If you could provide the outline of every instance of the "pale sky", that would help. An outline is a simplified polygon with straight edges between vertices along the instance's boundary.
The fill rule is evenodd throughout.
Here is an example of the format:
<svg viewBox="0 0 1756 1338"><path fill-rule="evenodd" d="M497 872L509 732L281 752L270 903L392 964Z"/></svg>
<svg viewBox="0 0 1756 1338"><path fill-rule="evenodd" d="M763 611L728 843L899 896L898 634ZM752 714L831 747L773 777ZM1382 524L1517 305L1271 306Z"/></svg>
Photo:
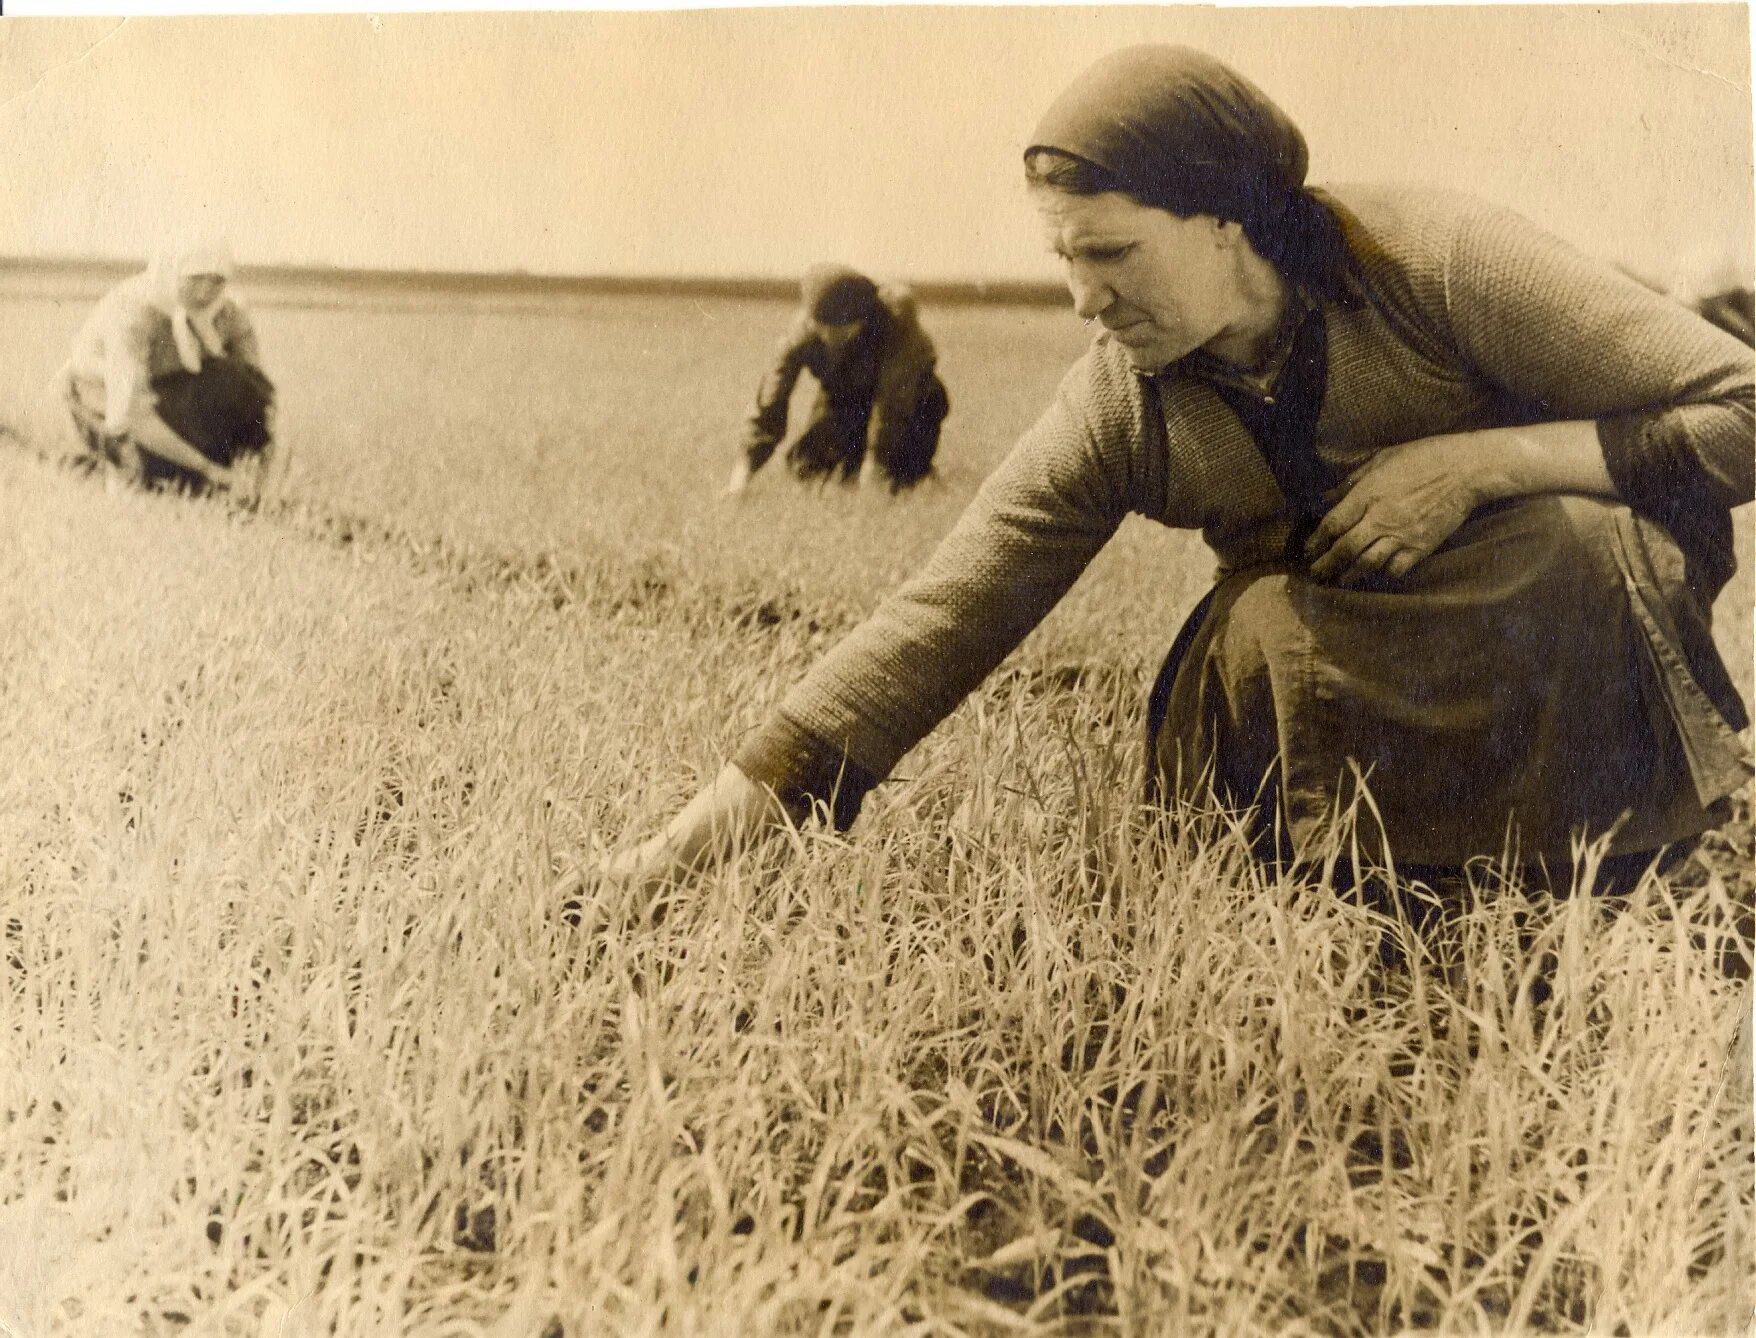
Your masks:
<svg viewBox="0 0 1756 1338"><path fill-rule="evenodd" d="M1729 253L1747 267L1753 229L1749 34L1744 6L1444 8L837 8L521 14L492 13L0 20L0 254L141 257L169 232L224 233L244 261L589 274L791 275L817 259L838 258L899 279L1054 278L1020 180L1019 155L1043 106L1086 63L1117 46L1148 39L1192 43L1234 63L1299 121L1311 145L1312 181L1413 180L1459 187L1510 204L1590 250L1656 272L1694 254Z"/></svg>

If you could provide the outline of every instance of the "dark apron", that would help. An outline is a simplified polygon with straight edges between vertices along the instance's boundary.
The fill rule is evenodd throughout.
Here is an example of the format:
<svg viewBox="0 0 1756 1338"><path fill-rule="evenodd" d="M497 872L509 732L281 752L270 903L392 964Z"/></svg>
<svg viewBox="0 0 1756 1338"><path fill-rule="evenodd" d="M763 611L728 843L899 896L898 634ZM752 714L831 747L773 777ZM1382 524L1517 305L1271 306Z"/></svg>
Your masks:
<svg viewBox="0 0 1756 1338"><path fill-rule="evenodd" d="M1291 350L1270 399L1215 381L1212 387L1240 419L1288 501L1294 523L1284 552L1287 560L1304 567L1303 547L1329 507L1328 496L1340 480L1316 452L1316 428L1327 385L1327 324L1321 306L1311 306L1293 333ZM1163 778L1157 762L1158 741L1176 678L1212 607L1217 586L1207 592L1183 622L1168 651L1149 694L1146 713L1147 793L1149 803L1163 801Z"/></svg>
<svg viewBox="0 0 1756 1338"><path fill-rule="evenodd" d="M261 371L245 361L209 356L198 372L176 371L153 378L151 383L159 416L175 432L208 459L227 468L242 455L265 448L270 443L266 417L274 395L273 385Z"/></svg>

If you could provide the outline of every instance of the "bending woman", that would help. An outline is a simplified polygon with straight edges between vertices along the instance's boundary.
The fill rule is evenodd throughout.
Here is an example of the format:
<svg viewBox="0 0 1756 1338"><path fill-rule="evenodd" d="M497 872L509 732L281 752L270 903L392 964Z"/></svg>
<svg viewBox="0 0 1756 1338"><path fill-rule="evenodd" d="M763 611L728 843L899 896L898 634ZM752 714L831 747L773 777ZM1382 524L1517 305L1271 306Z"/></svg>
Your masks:
<svg viewBox="0 0 1756 1338"><path fill-rule="evenodd" d="M739 496L786 435L789 402L801 371L809 370L820 386L807 423L786 453L787 462L800 479L856 479L865 487L881 476L895 493L913 486L931 472L950 398L935 371L936 351L919 321L916 297L902 284L880 286L864 275L841 265L818 265L807 272L801 283L801 307L759 388L738 461L725 491Z"/></svg>
<svg viewBox="0 0 1756 1338"><path fill-rule="evenodd" d="M1161 794L1255 809L1268 854L1297 858L1366 777L1391 852L1399 862L1454 867L1484 856L1566 872L1575 838L1608 836L1611 855L1646 861L1716 825L1750 768L1736 735L1748 718L1710 637L1711 602L1734 568L1729 509L1752 498L1752 357L1740 341L1500 208L1453 193L1394 187L1309 189L1302 134L1260 90L1221 63L1189 49L1146 45L1102 59L1049 107L1024 158L1031 192L1082 319L1103 327L1043 415L991 477L925 567L814 668L712 783L658 836L606 865L608 875L663 880L756 831L822 804L845 826L865 793L1038 624L1129 514L1200 531L1219 559L1219 581L1177 639L1151 699L1150 761Z"/></svg>
<svg viewBox="0 0 1756 1338"><path fill-rule="evenodd" d="M273 385L262 371L257 337L244 307L226 290L234 266L228 249L214 243L158 257L149 268L108 290L76 335L64 376L70 410L92 461L141 484L253 492L273 467Z"/></svg>

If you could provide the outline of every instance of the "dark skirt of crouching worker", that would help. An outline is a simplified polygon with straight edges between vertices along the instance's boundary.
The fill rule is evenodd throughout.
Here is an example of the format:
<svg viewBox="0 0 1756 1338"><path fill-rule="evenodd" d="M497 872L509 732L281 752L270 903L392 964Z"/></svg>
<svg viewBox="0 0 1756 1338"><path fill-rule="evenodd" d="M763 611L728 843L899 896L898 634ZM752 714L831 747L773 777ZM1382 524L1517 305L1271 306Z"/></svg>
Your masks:
<svg viewBox="0 0 1756 1338"><path fill-rule="evenodd" d="M212 357L196 372L176 371L154 378L150 383L157 414L164 424L213 464L230 468L262 453L272 443L269 421L275 390L265 374L247 362ZM210 488L207 476L136 445L126 434L112 435L105 431L103 421L75 397L70 400L70 410L90 456L147 487L181 489L198 494Z"/></svg>
<svg viewBox="0 0 1756 1338"><path fill-rule="evenodd" d="M1609 835L1611 852L1599 887L1614 891L1723 820L1746 776L1732 731L1748 719L1709 635L1703 579L1666 529L1622 505L1602 499L1557 494L1478 511L1437 551L1394 584L1348 590L1315 580L1296 562L1268 563L1225 577L1192 616L1160 670L1148 711L1148 759L1156 794L1253 810L1263 854L1283 858L1310 848L1330 818L1360 799L1357 836L1375 859L1380 831L1391 832L1397 864L1436 881L1477 855L1506 856L1528 883L1566 888L1577 835ZM1385 627L1395 628L1395 654L1387 653Z"/></svg>
<svg viewBox="0 0 1756 1338"><path fill-rule="evenodd" d="M949 396L936 371L936 350L919 322L915 298L903 285L880 285L847 267L826 265L809 270L801 284L801 306L761 384L729 490L735 495L766 462L786 435L789 403L800 373L809 370L819 387L806 423L784 454L789 467L801 480L884 480L893 492L913 486L932 472L943 422L950 410Z"/></svg>

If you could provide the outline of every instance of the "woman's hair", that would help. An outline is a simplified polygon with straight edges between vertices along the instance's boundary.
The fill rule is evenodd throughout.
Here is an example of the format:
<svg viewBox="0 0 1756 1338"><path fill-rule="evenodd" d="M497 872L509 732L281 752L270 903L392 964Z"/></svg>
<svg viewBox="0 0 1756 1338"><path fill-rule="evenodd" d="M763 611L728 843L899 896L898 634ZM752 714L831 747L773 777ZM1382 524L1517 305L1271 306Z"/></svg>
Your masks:
<svg viewBox="0 0 1756 1338"><path fill-rule="evenodd" d="M1146 185L1125 179L1101 165L1064 150L1037 146L1024 155L1028 185L1079 196L1119 193L1146 207L1161 209L1183 219L1203 215L1238 223L1254 250L1285 278L1321 298L1345 300L1351 261L1339 218L1327 203L1304 187L1288 187L1268 173L1238 166L1194 165Z"/></svg>

